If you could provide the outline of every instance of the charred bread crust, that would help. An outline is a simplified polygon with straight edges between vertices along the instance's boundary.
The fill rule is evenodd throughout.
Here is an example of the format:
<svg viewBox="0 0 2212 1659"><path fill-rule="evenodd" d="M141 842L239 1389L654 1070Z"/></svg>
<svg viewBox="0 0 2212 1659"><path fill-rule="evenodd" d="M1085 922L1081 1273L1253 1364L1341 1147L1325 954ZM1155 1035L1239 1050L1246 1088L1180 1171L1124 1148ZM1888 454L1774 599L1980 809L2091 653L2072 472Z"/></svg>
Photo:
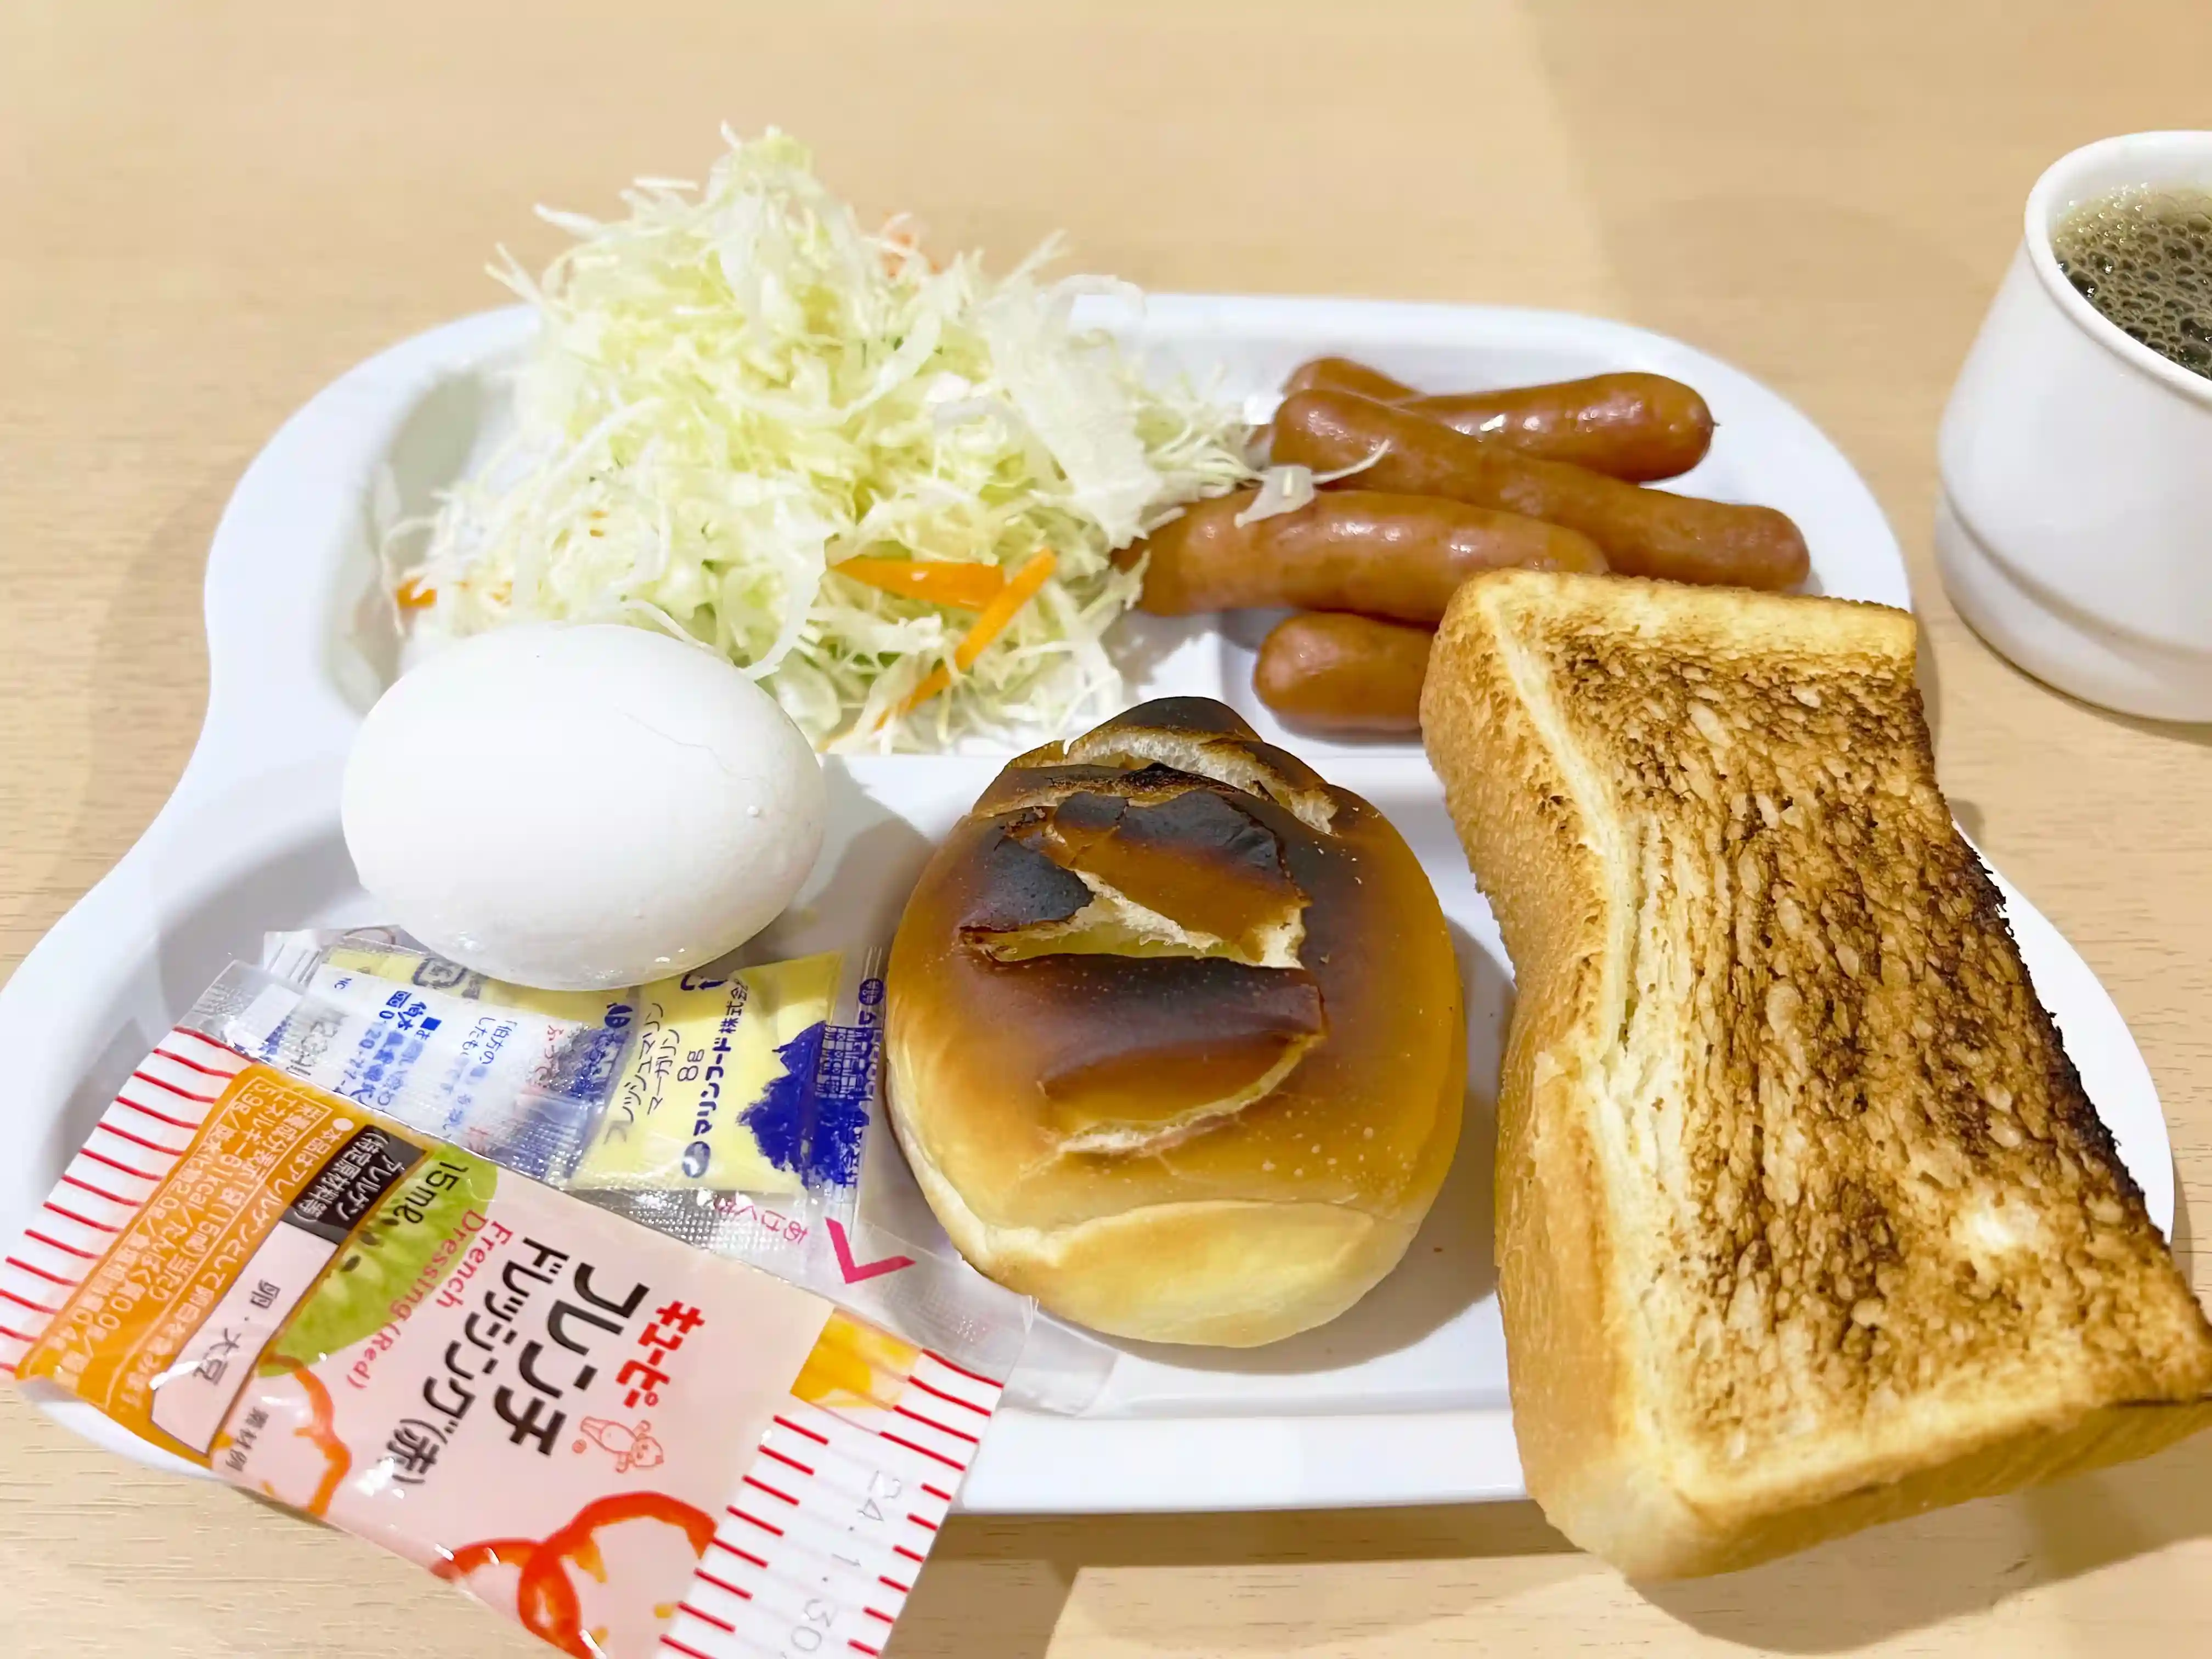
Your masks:
<svg viewBox="0 0 2212 1659"><path fill-rule="evenodd" d="M1124 1336L1242 1345L1275 1340L1339 1314L1396 1262L1435 1195L1456 1143L1464 1083L1464 1020L1450 937L1425 876L1396 831L1370 805L1258 739L1231 709L1202 699L1143 704L1072 743L1036 750L1009 764L930 860L901 921L887 977L888 1091L892 1121L932 1205L971 1261L1066 1316Z"/></svg>

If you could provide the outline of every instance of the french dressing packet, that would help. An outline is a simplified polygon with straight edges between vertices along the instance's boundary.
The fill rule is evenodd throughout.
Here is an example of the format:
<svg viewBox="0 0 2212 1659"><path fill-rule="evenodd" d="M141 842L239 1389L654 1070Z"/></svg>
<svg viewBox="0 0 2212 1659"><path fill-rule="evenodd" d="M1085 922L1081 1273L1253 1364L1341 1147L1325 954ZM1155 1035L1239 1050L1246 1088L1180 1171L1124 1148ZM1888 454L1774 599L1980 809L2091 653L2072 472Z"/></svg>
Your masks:
<svg viewBox="0 0 2212 1659"><path fill-rule="evenodd" d="M906 1340L801 1287L685 1245L415 1127L179 1027L137 1070L0 1269L0 1363L33 1388L73 1394L131 1432L222 1477L419 1562L571 1655L628 1659L664 1649L689 1659L879 1652L1000 1401L993 1375Z"/></svg>

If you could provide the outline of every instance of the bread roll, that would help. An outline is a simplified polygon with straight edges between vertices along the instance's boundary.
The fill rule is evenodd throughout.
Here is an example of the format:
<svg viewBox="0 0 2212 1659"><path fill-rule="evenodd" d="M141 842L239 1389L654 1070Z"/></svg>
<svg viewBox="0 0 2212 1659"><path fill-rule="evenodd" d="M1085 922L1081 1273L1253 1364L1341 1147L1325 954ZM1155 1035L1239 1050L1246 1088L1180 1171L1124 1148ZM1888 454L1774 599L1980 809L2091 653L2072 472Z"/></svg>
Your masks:
<svg viewBox="0 0 2212 1659"><path fill-rule="evenodd" d="M1407 1250L1456 1148L1465 1079L1464 1026L1455 957L1436 896L1408 848L1376 809L1257 738L1228 708L1204 699L1170 699L1137 707L1079 738L1021 756L1004 770L926 867L895 939L887 978L888 1092L891 1119L920 1184L957 1247L983 1272L1068 1319L1123 1338L1237 1346L1266 1344L1334 1319L1382 1279Z"/></svg>

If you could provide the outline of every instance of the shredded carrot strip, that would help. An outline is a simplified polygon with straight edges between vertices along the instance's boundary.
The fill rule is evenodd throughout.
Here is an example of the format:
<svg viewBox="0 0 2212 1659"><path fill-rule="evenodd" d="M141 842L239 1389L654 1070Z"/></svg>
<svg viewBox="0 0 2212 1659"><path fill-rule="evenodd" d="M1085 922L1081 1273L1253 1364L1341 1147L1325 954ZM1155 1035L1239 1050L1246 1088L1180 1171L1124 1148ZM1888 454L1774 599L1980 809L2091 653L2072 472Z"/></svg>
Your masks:
<svg viewBox="0 0 2212 1659"><path fill-rule="evenodd" d="M895 718L901 718L949 687L951 675L946 666L940 663L928 672L899 704L888 710L878 720L877 730Z"/></svg>
<svg viewBox="0 0 2212 1659"><path fill-rule="evenodd" d="M836 573L884 592L927 602L970 610L982 610L1006 587L1006 578L998 566L974 562L935 562L870 557L848 559L830 568Z"/></svg>
<svg viewBox="0 0 2212 1659"><path fill-rule="evenodd" d="M410 577L400 584L395 593L396 603L403 610L426 608L434 603L436 596L434 588L424 586L417 578Z"/></svg>
<svg viewBox="0 0 2212 1659"><path fill-rule="evenodd" d="M988 647L1051 577L1056 566L1056 556L1046 549L1025 562L996 596L982 610L976 621L954 649L952 665L963 672L971 668ZM902 718L951 684L951 670L940 663L897 705L878 720L877 730L894 718Z"/></svg>
<svg viewBox="0 0 2212 1659"><path fill-rule="evenodd" d="M972 667L987 647L1050 579L1056 567L1056 555L1046 549L1025 562L995 598L985 606L978 619L954 651L954 664L963 672Z"/></svg>

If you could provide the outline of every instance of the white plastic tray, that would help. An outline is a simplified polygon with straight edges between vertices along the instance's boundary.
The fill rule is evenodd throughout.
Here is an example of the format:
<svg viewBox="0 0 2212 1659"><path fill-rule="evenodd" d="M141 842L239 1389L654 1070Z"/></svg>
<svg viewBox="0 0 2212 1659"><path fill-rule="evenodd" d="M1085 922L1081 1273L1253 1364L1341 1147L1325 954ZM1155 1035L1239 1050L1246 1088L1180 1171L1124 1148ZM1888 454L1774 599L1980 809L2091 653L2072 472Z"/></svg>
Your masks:
<svg viewBox="0 0 2212 1659"><path fill-rule="evenodd" d="M289 421L245 474L218 527L205 584L211 691L203 736L172 799L132 852L47 935L0 994L0 1046L15 1072L5 1111L11 1155L0 1164L0 1231L14 1235L131 1068L230 957L255 955L264 927L378 920L356 884L337 826L337 776L353 728L392 672L397 645L371 596L378 526L422 507L496 436L506 417L501 374L529 337L528 313L507 310L464 319L398 346L346 374ZM1123 629L1133 695L1215 695L1392 817L1429 870L1453 927L1468 992L1471 1095L1458 1164L1404 1266L1333 1326L1268 1348L1237 1353L1125 1346L1102 1399L1080 1419L1005 1412L962 1494L966 1509L997 1512L1225 1509L1477 1500L1521 1496L1490 1248L1492 1106L1511 978L1490 913L1474 890L1427 765L1413 745L1328 744L1283 734L1249 693L1250 649L1269 619L1248 616L1215 625L1134 619ZM1818 591L1908 605L1901 555L1874 500L1842 455L1802 416L1758 383L1683 344L1617 324L1541 312L1303 300L1158 295L1125 335L1163 368L1221 374L1230 393L1263 393L1304 357L1339 350L1433 386L1538 381L1626 368L1666 372L1700 388L1719 421L1713 453L1681 488L1781 507L1805 529ZM813 881L778 930L793 946L888 933L928 846L969 806L999 762L966 755L834 764L832 837ZM2148 1072L2109 998L2056 930L1999 879L2033 978L2161 1229L2170 1224L2173 1188L2165 1128ZM78 1406L53 1408L84 1432L142 1454Z"/></svg>

